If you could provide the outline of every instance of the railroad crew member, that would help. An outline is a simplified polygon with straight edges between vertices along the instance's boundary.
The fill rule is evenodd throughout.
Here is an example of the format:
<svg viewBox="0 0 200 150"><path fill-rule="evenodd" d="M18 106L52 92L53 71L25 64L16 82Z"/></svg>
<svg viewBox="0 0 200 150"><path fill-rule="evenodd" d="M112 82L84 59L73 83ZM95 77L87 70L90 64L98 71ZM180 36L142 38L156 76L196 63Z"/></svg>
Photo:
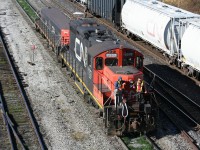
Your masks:
<svg viewBox="0 0 200 150"><path fill-rule="evenodd" d="M132 79L129 80L129 84L130 86L129 85L130 89L135 89L135 87L134 83Z"/></svg>
<svg viewBox="0 0 200 150"><path fill-rule="evenodd" d="M134 96L136 92L135 93L135 88L136 88L134 83L132 79L129 79L129 89L130 87L129 99L132 99Z"/></svg>
<svg viewBox="0 0 200 150"><path fill-rule="evenodd" d="M115 108L117 104L119 104L122 99L122 92L124 91L122 91L125 84L124 81L123 81L121 76L119 76L117 81L114 83L114 88L115 86L114 94L115 106ZM118 97L115 95L118 94Z"/></svg>
<svg viewBox="0 0 200 150"><path fill-rule="evenodd" d="M136 83L136 100L141 100L143 97L143 93L147 93L147 92L145 88L144 81L140 80L142 79L140 78L139 77Z"/></svg>

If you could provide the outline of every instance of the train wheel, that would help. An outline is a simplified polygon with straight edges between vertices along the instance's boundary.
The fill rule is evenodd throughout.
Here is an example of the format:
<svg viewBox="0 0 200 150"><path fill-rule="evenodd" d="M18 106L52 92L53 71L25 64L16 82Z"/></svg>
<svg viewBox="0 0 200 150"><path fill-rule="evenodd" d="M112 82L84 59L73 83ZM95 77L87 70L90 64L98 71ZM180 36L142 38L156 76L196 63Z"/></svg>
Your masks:
<svg viewBox="0 0 200 150"><path fill-rule="evenodd" d="M92 105L94 108L99 109L99 107L93 100Z"/></svg>
<svg viewBox="0 0 200 150"><path fill-rule="evenodd" d="M66 67L66 71L69 71L69 67L67 65Z"/></svg>
<svg viewBox="0 0 200 150"><path fill-rule="evenodd" d="M85 98L84 99L86 103L91 104L92 100L90 95L86 93L84 96Z"/></svg>
<svg viewBox="0 0 200 150"><path fill-rule="evenodd" d="M195 71L194 75L195 79L197 79L199 82L200 78L200 72L196 71Z"/></svg>
<svg viewBox="0 0 200 150"><path fill-rule="evenodd" d="M165 57L165 61L170 65L174 64L173 63L171 59L167 57Z"/></svg>
<svg viewBox="0 0 200 150"><path fill-rule="evenodd" d="M184 74L187 75L188 75L189 70L185 67L182 68Z"/></svg>

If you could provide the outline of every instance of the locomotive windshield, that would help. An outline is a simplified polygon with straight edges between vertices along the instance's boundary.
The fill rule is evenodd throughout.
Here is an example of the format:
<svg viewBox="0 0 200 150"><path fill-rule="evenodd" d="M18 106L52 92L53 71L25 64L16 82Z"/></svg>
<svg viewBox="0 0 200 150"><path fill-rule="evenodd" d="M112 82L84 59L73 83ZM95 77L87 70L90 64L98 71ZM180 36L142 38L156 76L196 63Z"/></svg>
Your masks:
<svg viewBox="0 0 200 150"><path fill-rule="evenodd" d="M127 66L134 65L134 58L131 57L123 59L123 66Z"/></svg>
<svg viewBox="0 0 200 150"><path fill-rule="evenodd" d="M105 65L108 66L117 66L118 64L118 59L116 58L106 58L105 61Z"/></svg>
<svg viewBox="0 0 200 150"><path fill-rule="evenodd" d="M123 65L123 66L127 66L134 65L134 52L132 51L125 51L123 54L123 63L122 61Z"/></svg>

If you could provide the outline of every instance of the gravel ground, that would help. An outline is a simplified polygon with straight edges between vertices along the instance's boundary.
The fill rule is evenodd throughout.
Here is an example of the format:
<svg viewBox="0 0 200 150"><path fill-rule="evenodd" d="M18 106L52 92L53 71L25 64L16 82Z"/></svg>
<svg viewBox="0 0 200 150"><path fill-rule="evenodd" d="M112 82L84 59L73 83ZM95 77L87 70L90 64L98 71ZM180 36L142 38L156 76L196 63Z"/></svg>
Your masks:
<svg viewBox="0 0 200 150"><path fill-rule="evenodd" d="M191 149L189 145L180 134L178 129L167 119L163 113L160 113L160 120L156 135L155 137L152 137L153 139L160 148L164 150L189 150Z"/></svg>
<svg viewBox="0 0 200 150"><path fill-rule="evenodd" d="M103 132L100 126L98 126L98 122L91 113L83 101L69 84L59 68L47 51L46 51L38 38L13 4L11 0L0 0L0 13L6 12L6 15L1 15L0 20L0 25L4 28L3 30L6 35L6 38L9 43L10 50L12 53L22 75L29 86L26 89L30 97L33 110L45 140L48 149L67 149L74 150L79 149L83 150L88 149L123 149L114 143L113 144L112 138L108 138ZM36 45L36 49L34 52L34 61L35 65L33 66L28 63L33 61L33 52L31 49L31 45Z"/></svg>

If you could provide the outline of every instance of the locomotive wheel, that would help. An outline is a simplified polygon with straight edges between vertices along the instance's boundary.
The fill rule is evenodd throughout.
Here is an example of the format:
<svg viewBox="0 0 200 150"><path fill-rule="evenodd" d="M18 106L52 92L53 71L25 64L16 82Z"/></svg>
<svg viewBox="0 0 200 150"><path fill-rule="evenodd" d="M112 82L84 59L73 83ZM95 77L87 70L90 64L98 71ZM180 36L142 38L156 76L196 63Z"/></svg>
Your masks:
<svg viewBox="0 0 200 150"><path fill-rule="evenodd" d="M89 94L85 94L85 102L89 104L91 104L91 100L92 102L91 97Z"/></svg>
<svg viewBox="0 0 200 150"><path fill-rule="evenodd" d="M92 104L94 108L99 109L99 106L93 101L92 100Z"/></svg>
<svg viewBox="0 0 200 150"><path fill-rule="evenodd" d="M66 67L66 71L69 71L69 67L67 65Z"/></svg>

